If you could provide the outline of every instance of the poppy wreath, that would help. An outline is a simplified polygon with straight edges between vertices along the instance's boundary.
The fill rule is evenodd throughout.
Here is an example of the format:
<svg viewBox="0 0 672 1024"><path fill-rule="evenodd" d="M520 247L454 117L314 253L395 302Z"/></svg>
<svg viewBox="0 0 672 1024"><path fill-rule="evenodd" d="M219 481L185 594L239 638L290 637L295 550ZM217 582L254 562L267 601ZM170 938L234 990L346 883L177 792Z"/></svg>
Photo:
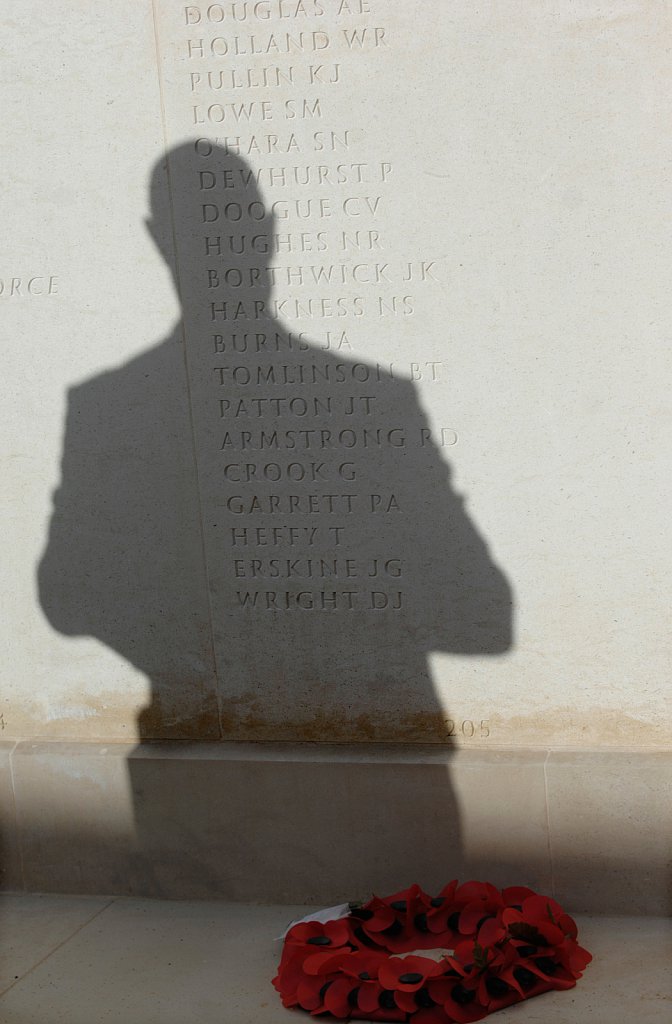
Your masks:
<svg viewBox="0 0 672 1024"><path fill-rule="evenodd" d="M344 1019L364 1019L370 1021L411 1021L415 1024L468 1024L510 1005L548 991L573 988L592 956L577 943L577 926L556 901L519 885L501 890L486 882L471 881L461 885L453 880L435 897L430 897L417 885L385 898L374 897L365 904L350 904L348 916L322 923L313 920L295 923L286 934L280 965L273 983L287 1008L299 1007L314 1016L325 1014ZM438 960L416 954L415 950L442 949L448 951Z"/></svg>

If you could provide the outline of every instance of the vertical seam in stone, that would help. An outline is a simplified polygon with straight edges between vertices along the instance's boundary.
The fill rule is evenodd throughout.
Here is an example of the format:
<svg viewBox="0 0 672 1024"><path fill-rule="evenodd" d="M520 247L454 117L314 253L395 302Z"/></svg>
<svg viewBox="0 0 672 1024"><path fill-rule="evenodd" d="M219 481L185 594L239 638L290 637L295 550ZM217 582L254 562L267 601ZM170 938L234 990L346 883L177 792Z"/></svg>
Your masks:
<svg viewBox="0 0 672 1024"><path fill-rule="evenodd" d="M26 892L26 883L24 865L23 836L19 826L18 803L17 799L13 761L14 754L18 747L19 742L15 740L14 745L9 753L9 772L12 801L13 821L14 834L19 862L20 882L22 891Z"/></svg>
<svg viewBox="0 0 672 1024"><path fill-rule="evenodd" d="M543 765L545 810L546 816L547 844L551 885L551 896L556 898L555 870L551 829L551 823L550 806L548 784L547 766L551 755L551 751L547 750Z"/></svg>
<svg viewBox="0 0 672 1024"><path fill-rule="evenodd" d="M205 579L209 624L210 646L213 667L214 671L215 697L218 713L218 723L219 738L222 739L222 712L219 688L219 676L214 638L214 627L209 575L204 532L205 528L204 523L195 433L191 387L187 354L186 333L178 254L168 142L158 20L157 0L151 0L162 130L165 159L173 251L178 298L182 307L181 326L182 344L191 437L191 443L196 485L202 556Z"/></svg>

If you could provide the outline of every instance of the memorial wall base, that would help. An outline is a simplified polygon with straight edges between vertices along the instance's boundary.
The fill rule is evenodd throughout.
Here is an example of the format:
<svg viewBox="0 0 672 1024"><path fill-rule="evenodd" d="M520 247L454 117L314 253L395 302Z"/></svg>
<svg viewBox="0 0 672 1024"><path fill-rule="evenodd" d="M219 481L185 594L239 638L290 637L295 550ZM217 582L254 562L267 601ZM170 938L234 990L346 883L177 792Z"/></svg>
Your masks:
<svg viewBox="0 0 672 1024"><path fill-rule="evenodd" d="M520 883L551 894L576 912L668 914L672 903L672 860L669 846L670 822L665 803L672 784L672 754L640 750L565 751L503 749L442 751L434 747L160 743L140 745L24 741L0 746L5 786L0 793L5 870L4 887L11 890L329 904L395 890L414 881L437 889L452 877L489 879L496 885Z"/></svg>

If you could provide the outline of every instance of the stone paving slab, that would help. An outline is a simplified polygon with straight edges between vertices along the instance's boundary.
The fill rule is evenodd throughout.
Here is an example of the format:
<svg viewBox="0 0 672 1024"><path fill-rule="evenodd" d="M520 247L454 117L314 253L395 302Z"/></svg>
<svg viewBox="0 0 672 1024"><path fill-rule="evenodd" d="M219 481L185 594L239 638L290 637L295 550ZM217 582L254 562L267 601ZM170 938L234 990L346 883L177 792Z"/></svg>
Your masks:
<svg viewBox="0 0 672 1024"><path fill-rule="evenodd" d="M273 941L289 921L305 912L303 907L250 905L218 902L159 901L120 899L109 902L59 896L12 896L0 900L0 929L4 938L0 977L14 979L0 997L1 1024L281 1024L299 1024L310 1016L283 1009L271 984L281 944ZM658 1024L672 1018L672 921L658 918L579 918L580 938L596 957L575 990L568 993L551 993L495 1015L496 1024L612 1024L635 1020L640 1024Z"/></svg>
<svg viewBox="0 0 672 1024"><path fill-rule="evenodd" d="M74 896L51 896L35 894L5 895L0 896L0 995L76 934L113 901L110 897Z"/></svg>

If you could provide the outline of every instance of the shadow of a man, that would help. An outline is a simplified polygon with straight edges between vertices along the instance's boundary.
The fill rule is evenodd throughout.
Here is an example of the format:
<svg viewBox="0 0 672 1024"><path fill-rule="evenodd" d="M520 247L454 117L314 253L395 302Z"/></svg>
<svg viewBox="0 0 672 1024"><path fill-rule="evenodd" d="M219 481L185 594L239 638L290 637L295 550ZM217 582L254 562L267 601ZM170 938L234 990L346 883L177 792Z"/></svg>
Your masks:
<svg viewBox="0 0 672 1024"><path fill-rule="evenodd" d="M65 635L94 635L147 675L152 697L139 717L139 738L439 741L448 742L444 710L429 675L430 652L484 656L504 653L512 643L511 590L456 492L411 381L383 366L319 346L289 324L310 321L340 325L341 312L356 315L363 302L346 284L315 301L301 269L288 276L274 256L279 226L244 160L214 145L204 150L190 143L175 148L153 169L150 231L175 277L185 317L168 338L129 362L70 390L60 486L55 495L48 543L39 568L40 603L51 624Z"/></svg>

